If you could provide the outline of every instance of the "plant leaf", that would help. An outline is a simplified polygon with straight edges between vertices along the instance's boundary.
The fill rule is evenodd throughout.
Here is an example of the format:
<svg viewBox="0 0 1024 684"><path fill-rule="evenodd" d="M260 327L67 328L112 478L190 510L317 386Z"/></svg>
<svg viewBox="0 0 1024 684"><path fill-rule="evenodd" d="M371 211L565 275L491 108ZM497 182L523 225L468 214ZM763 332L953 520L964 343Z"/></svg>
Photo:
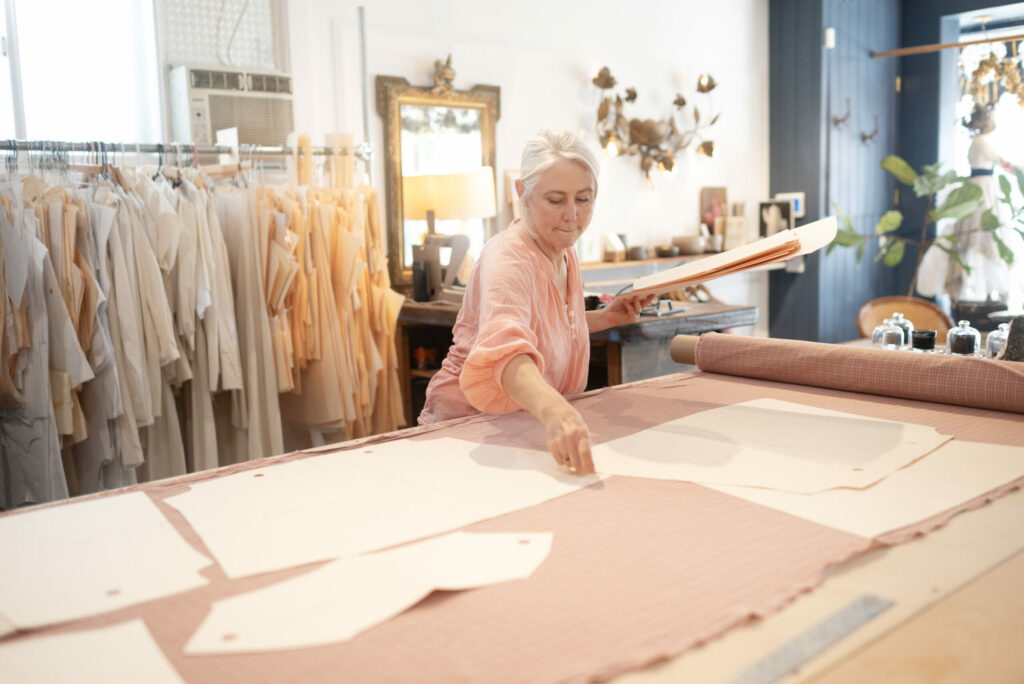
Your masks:
<svg viewBox="0 0 1024 684"><path fill-rule="evenodd" d="M935 243L937 247L943 251L959 264L966 274L970 275L971 269L961 258L959 253L956 251L938 243Z"/></svg>
<svg viewBox="0 0 1024 684"><path fill-rule="evenodd" d="M1024 170L1017 168L1015 171L1018 187L1022 195L1024 195Z"/></svg>
<svg viewBox="0 0 1024 684"><path fill-rule="evenodd" d="M866 239L866 238L853 230L843 229L838 231L833 241L840 246L847 247L855 246Z"/></svg>
<svg viewBox="0 0 1024 684"><path fill-rule="evenodd" d="M898 229L902 222L903 217L900 211L894 210L890 210L883 215L879 220L875 229L876 234L882 235Z"/></svg>
<svg viewBox="0 0 1024 684"><path fill-rule="evenodd" d="M1003 175L999 175L999 182L1000 188L1005 197L1009 198L1011 195L1011 186L1009 181L1007 177Z"/></svg>
<svg viewBox="0 0 1024 684"><path fill-rule="evenodd" d="M992 211L991 209L986 209L981 218L981 228L987 231L994 232L999 228L1000 224L999 220Z"/></svg>
<svg viewBox="0 0 1024 684"><path fill-rule="evenodd" d="M932 211L932 219L936 221L945 218L963 219L972 214L983 203L982 191L980 187L972 183L967 183L954 189L946 198L942 205Z"/></svg>
<svg viewBox="0 0 1024 684"><path fill-rule="evenodd" d="M711 120L708 125L709 126L714 125L720 117L721 113L717 113Z"/></svg>
<svg viewBox="0 0 1024 684"><path fill-rule="evenodd" d="M1006 264L1011 265L1013 264L1015 256L1013 250L1009 248L996 232L991 233L993 239L996 243L1000 257Z"/></svg>
<svg viewBox="0 0 1024 684"><path fill-rule="evenodd" d="M914 182L917 177L916 173L910 165L903 159L895 155L889 155L884 158L881 163L882 168L886 170L903 183L913 186Z"/></svg>
<svg viewBox="0 0 1024 684"><path fill-rule="evenodd" d="M846 230L853 231L852 222L848 215L844 213L840 207L837 202L833 202L833 207L837 214L839 215L842 228Z"/></svg>
<svg viewBox="0 0 1024 684"><path fill-rule="evenodd" d="M865 249L867 243L866 239L858 245L856 255L856 262L858 266L861 264L862 259Z"/></svg>
<svg viewBox="0 0 1024 684"><path fill-rule="evenodd" d="M925 167L928 172L919 176L914 180L913 185L914 192L917 197L923 197L937 193L943 188L950 184L959 180L954 170L942 175L939 175L930 171L929 167Z"/></svg>
<svg viewBox="0 0 1024 684"><path fill-rule="evenodd" d="M886 252L884 259L885 266L894 267L902 261L905 250L905 243L901 241L895 241Z"/></svg>

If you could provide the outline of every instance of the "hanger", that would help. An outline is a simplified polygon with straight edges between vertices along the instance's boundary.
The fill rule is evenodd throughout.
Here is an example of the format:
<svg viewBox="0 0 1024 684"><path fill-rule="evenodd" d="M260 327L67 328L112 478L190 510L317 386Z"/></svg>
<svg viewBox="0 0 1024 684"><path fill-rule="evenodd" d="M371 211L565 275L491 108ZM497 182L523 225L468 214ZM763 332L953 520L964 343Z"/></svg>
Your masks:
<svg viewBox="0 0 1024 684"><path fill-rule="evenodd" d="M155 174L153 175L152 180L156 180L161 175L161 171L163 166L164 156L164 147L162 143L157 143L158 155L158 166Z"/></svg>

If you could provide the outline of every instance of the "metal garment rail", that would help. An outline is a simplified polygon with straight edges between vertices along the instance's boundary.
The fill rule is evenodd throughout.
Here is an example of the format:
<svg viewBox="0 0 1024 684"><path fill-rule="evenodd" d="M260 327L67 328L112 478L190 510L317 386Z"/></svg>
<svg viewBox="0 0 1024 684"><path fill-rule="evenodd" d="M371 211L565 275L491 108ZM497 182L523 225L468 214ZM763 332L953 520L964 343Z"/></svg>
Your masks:
<svg viewBox="0 0 1024 684"><path fill-rule="evenodd" d="M216 154L233 154L237 151L232 146L211 144L195 145L188 143L120 143L98 142L75 142L32 140L0 140L0 151L30 151L49 153L74 152L119 154L130 153L162 154L166 153L211 155ZM240 144L237 149L238 156L280 156L296 154L302 154L302 148L295 149L289 146L271 146L251 144ZM311 151L314 156L352 153L365 162L369 162L372 156L370 146L364 143L351 150L326 146L312 147Z"/></svg>

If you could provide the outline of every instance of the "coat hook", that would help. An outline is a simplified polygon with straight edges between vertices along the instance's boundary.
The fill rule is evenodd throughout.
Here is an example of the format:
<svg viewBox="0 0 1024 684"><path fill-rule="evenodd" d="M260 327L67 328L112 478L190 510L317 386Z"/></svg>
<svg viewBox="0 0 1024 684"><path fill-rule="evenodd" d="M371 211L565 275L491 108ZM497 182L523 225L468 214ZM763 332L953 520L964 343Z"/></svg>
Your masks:
<svg viewBox="0 0 1024 684"><path fill-rule="evenodd" d="M850 100L848 97L846 100L846 111L845 115L841 117L833 116L832 122L834 126L838 129L847 124L851 114Z"/></svg>
<svg viewBox="0 0 1024 684"><path fill-rule="evenodd" d="M860 135L863 144L867 144L873 140L877 135L879 131L878 126L878 117L879 116L875 115L874 120L874 130L870 133L866 133L862 132Z"/></svg>

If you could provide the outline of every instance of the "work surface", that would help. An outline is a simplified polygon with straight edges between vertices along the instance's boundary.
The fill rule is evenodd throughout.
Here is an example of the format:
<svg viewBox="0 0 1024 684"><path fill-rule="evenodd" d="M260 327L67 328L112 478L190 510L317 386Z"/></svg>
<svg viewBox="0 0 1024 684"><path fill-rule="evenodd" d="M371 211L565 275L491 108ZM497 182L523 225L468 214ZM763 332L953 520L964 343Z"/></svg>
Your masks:
<svg viewBox="0 0 1024 684"><path fill-rule="evenodd" d="M651 681L718 680L735 675L786 640L867 590L896 601L894 607L804 667L797 678L811 677L866 635L882 639L827 673L838 681L863 681L858 663L902 673L914 665L926 680L932 672L962 680L1009 681L1021 673L1005 667L1017 654L1011 638L1000 656L998 639L976 640L998 651L973 660L919 652L930 625L978 619L967 588L923 614L921 609L993 568L998 587L1000 562L1011 559L1024 546L1024 498L1011 481L990 496L965 502L957 509L983 508L953 517L955 510L932 516L878 541L812 523L693 483L612 477L570 494L468 526L471 531L551 532L554 540L550 556L531 578L464 592L437 592L407 612L344 643L289 651L240 655L188 656L182 648L217 600L303 574L310 566L231 580L216 563L202 571L210 584L183 593L7 639L2 644L101 627L141 618L174 668L186 681L558 681L614 678L630 670L674 658L671 663L630 675ZM596 391L573 399L599 445L699 411L759 399L772 399L933 427L957 440L1015 446L1024 444L1024 422L1020 415L696 372ZM439 438L458 438L479 444L544 449L543 434L532 417L521 414L477 417L402 432L365 442L336 445L330 449L365 448L382 440L400 440L412 452ZM201 553L212 555L182 514L163 500L188 491L190 485L269 465L263 461L139 487L188 543ZM1020 620L1000 620L1001 604L985 608L981 622L1002 630L1020 629ZM293 454L273 459L278 464L317 458L316 454ZM921 614L887 637L881 632ZM338 520L338 526L360 525L360 520Z"/></svg>

